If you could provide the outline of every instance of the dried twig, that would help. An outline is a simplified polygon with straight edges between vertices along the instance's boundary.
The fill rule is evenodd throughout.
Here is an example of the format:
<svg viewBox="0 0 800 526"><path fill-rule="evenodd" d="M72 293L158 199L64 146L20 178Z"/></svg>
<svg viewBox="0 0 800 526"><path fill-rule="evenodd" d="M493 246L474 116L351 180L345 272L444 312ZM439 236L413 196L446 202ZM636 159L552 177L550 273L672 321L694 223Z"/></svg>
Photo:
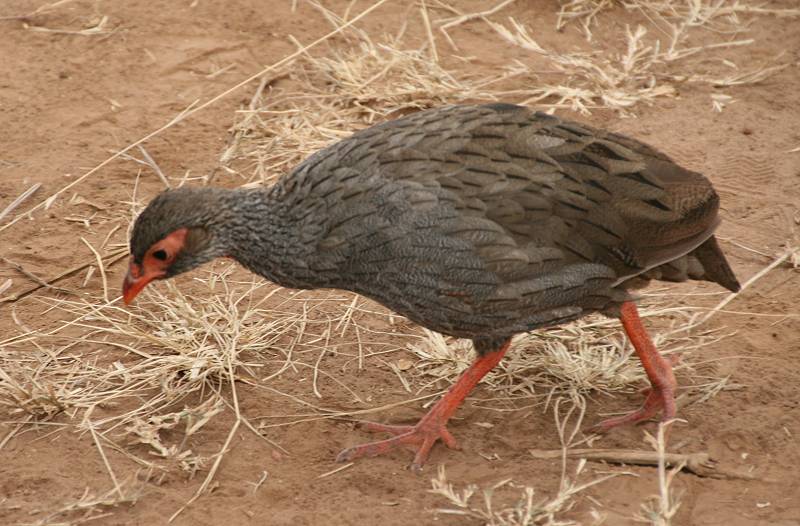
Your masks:
<svg viewBox="0 0 800 526"><path fill-rule="evenodd" d="M0 213L0 221L1 221L24 201L31 196L41 187L41 183L36 183L26 190L19 196L13 201L4 209Z"/></svg>
<svg viewBox="0 0 800 526"><path fill-rule="evenodd" d="M430 48L430 51L433 61L439 63L439 58L436 45L434 36L431 28L431 24L429 19L427 7L425 0L422 0L420 9L423 20L426 30L426 32Z"/></svg>
<svg viewBox="0 0 800 526"><path fill-rule="evenodd" d="M316 478L319 479L323 479L340 472L351 467L355 464L354 462L350 462L320 475Z"/></svg>
<svg viewBox="0 0 800 526"><path fill-rule="evenodd" d="M2 261L27 277L38 284L39 284L39 288L43 287L60 293L77 294L76 292L68 289L56 287L52 285L34 273L27 270L20 264L0 256L0 261Z"/></svg>
<svg viewBox="0 0 800 526"><path fill-rule="evenodd" d="M666 466L671 467L684 464L684 469L701 477L723 479L736 479L753 480L757 478L753 475L720 468L707 452L698 452L696 453L666 453L664 457ZM569 458L584 459L595 462L604 462L616 464L650 466L658 466L659 460L658 451L625 449L569 449L566 454ZM553 459L560 458L563 450L540 450L534 449L529 451L534 458L545 459Z"/></svg>
<svg viewBox="0 0 800 526"><path fill-rule="evenodd" d="M139 144L137 146L141 153L144 159L146 164L155 172L167 189L172 187L168 179L154 159L150 155L143 145Z"/></svg>
<svg viewBox="0 0 800 526"><path fill-rule="evenodd" d="M41 284L11 296L0 298L0 303L13 303L37 291L45 286L51 286L55 283L87 268L95 264L94 262L87 262L71 268L51 278L42 280L47 285ZM105 264L109 266L119 261L129 254L128 249L126 248L104 256Z"/></svg>
<svg viewBox="0 0 800 526"><path fill-rule="evenodd" d="M517 0L503 0L498 4L491 8L483 11L461 15L440 25L440 30L447 34L447 29L460 25L464 23L478 19L482 19L498 12L515 2ZM447 40L450 40L449 35Z"/></svg>
<svg viewBox="0 0 800 526"><path fill-rule="evenodd" d="M25 29L36 32L67 35L93 36L98 35L105 35L114 31L106 29L106 25L109 20L109 16L105 15L90 26L80 30L64 29L55 29L39 26L30 25L26 23L23 25Z"/></svg>

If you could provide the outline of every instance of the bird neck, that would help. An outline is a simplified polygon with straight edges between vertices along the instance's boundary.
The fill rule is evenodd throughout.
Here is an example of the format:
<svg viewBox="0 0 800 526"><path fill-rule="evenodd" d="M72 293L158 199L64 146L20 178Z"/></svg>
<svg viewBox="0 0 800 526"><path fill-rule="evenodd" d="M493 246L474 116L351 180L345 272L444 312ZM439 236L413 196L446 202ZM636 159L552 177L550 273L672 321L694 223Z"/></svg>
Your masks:
<svg viewBox="0 0 800 526"><path fill-rule="evenodd" d="M225 218L224 229L226 254L250 270L282 286L297 288L308 288L312 284L305 283L298 271L305 268L308 257L313 250L314 244L304 232L304 215L295 203L281 192L274 189L250 189L232 190L227 198L231 204L224 208L236 211Z"/></svg>

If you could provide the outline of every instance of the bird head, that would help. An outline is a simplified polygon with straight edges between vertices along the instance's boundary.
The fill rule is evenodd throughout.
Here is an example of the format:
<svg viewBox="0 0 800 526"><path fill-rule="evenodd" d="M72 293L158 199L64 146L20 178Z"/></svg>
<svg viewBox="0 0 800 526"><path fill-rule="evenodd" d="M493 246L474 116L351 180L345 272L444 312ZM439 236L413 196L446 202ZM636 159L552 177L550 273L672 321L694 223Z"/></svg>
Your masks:
<svg viewBox="0 0 800 526"><path fill-rule="evenodd" d="M224 254L224 249L214 233L214 224L219 220L220 190L207 188L197 189L184 188L166 191L155 198L140 215L135 222L130 241L131 254L128 271L123 283L123 300L127 306L153 280L166 279L187 271Z"/></svg>

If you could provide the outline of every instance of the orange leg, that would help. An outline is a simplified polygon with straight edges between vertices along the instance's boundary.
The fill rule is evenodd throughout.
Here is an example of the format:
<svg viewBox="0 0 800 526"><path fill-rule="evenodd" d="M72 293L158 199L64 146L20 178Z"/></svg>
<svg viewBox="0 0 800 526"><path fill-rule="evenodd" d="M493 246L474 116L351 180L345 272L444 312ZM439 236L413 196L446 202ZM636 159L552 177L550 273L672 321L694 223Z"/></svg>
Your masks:
<svg viewBox="0 0 800 526"><path fill-rule="evenodd" d="M509 339L499 350L479 356L476 360L462 375L441 400L440 399L415 426L395 426L366 422L362 424L369 431L389 433L396 436L388 439L364 444L343 450L337 457L337 462L346 462L360 457L381 455L395 449L399 446L411 446L417 450L411 469L419 472L427 459L430 451L435 442L440 439L449 447L455 449L459 448L456 440L446 428L446 423L468 395L484 376L498 364L510 346Z"/></svg>
<svg viewBox="0 0 800 526"><path fill-rule="evenodd" d="M621 321L628 337L632 343L650 381L651 385L645 401L641 408L627 415L606 420L594 426L593 430L603 432L619 425L638 422L652 418L661 410L663 412L662 421L667 421L676 417L676 408L674 396L677 387L677 383L672 370L672 362L660 355L639 318L637 308L633 302L624 302L621 307Z"/></svg>

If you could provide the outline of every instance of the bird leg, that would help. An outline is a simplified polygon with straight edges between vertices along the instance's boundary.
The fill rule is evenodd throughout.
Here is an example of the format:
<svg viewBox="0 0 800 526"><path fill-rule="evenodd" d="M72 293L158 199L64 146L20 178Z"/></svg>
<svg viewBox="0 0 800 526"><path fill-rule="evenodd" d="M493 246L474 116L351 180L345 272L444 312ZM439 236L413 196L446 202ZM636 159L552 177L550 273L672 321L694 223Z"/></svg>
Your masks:
<svg viewBox="0 0 800 526"><path fill-rule="evenodd" d="M411 446L417 450L410 469L420 471L427 460L430 451L435 442L440 439L450 448L459 449L458 443L446 427L447 422L466 397L485 375L498 364L510 346L510 339L497 350L479 356L442 398L430 410L415 426L387 425L363 421L362 426L369 431L390 433L395 437L384 440L363 444L343 450L337 457L337 462L345 462L366 456L370 457L380 455L393 450L400 446Z"/></svg>
<svg viewBox="0 0 800 526"><path fill-rule="evenodd" d="M635 423L652 418L659 410L663 412L662 421L667 421L676 417L676 407L674 395L677 388L677 383L672 370L672 365L677 361L677 357L665 358L658 352L641 321L635 304L631 302L624 302L621 307L621 321L627 335L633 346L643 366L651 384L645 402L641 408L629 414L623 416L605 420L594 426L593 430L603 432L622 424Z"/></svg>

